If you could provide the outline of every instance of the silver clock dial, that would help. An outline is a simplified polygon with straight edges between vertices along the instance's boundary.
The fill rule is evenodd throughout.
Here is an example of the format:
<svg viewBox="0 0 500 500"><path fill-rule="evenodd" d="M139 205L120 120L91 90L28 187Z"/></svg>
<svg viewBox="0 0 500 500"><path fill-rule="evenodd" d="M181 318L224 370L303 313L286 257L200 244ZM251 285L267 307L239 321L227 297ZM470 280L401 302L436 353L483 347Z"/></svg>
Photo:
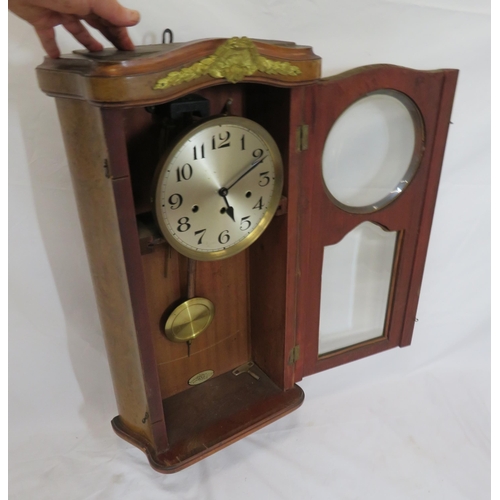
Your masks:
<svg viewBox="0 0 500 500"><path fill-rule="evenodd" d="M171 245L182 254L200 260L212 260L226 258L246 248L262 233L276 211L281 195L283 181L281 157L273 139L261 126L250 120L239 117L222 117L207 121L195 128L180 140L162 164L156 185L155 212L160 228Z"/></svg>

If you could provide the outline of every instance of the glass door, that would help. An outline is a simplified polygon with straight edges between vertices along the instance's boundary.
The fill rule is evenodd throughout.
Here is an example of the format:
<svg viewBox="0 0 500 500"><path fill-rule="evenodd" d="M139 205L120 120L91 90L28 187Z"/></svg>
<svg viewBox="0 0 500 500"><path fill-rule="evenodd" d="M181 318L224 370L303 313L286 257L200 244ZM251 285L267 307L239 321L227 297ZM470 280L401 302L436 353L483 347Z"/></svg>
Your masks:
<svg viewBox="0 0 500 500"><path fill-rule="evenodd" d="M302 351L299 374L306 375L394 347L408 345L411 340L449 121L458 71L452 70L422 72L394 66L381 65L362 68L322 81L311 89L307 97L314 112L309 127L309 148L303 156L301 202L299 258L299 289L297 315L298 336Z"/></svg>

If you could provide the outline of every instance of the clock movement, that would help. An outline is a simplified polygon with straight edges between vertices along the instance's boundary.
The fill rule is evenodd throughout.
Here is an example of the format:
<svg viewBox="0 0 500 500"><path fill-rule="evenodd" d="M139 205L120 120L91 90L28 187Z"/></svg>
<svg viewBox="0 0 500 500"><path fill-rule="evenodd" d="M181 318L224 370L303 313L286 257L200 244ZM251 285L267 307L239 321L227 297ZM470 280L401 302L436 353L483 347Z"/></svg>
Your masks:
<svg viewBox="0 0 500 500"><path fill-rule="evenodd" d="M108 49L95 53L78 51L55 60L48 59L36 69L41 90L56 99L104 335L118 409L112 425L116 433L145 452L152 466L160 472L176 472L300 407L305 396L297 383L305 376L394 347L410 345L458 72L454 70L420 71L386 64L362 67L330 78L321 78L320 58L308 47L288 42L253 40L244 37L136 47L132 53Z"/></svg>

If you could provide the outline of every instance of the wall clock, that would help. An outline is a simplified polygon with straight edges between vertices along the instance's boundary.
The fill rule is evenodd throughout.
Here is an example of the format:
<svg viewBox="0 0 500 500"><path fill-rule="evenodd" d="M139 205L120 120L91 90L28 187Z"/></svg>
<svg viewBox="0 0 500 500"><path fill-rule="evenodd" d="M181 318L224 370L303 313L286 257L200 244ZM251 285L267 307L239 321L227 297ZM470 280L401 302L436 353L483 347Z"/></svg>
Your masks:
<svg viewBox="0 0 500 500"><path fill-rule="evenodd" d="M117 434L143 450L156 471L176 472L301 406L305 394L296 383L307 375L392 348L410 345L458 71L454 70L420 71L389 65L370 65L329 78L320 78L320 60L309 47L283 42L232 38L138 47L133 53L107 49L98 53L76 52L56 60L47 60L36 69L41 89L56 100L86 244L119 412L111 423Z"/></svg>

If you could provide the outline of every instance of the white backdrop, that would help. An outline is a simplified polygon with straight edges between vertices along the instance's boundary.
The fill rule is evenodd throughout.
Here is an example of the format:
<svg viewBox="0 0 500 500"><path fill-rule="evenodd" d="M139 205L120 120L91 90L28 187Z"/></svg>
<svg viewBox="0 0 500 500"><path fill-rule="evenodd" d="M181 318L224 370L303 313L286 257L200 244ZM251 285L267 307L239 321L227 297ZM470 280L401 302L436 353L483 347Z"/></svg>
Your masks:
<svg viewBox="0 0 500 500"><path fill-rule="evenodd" d="M489 203L490 183L490 5L486 0L292 0L223 0L174 2L127 0L126 5L142 12L142 22L130 31L135 44L159 42L163 28L173 28L177 42L210 37L244 36L288 40L312 46L323 59L324 77L365 64L390 63L422 69L459 68L460 74L429 251L412 347L385 353L309 377L300 384L307 396L301 409L176 475L164 476L151 470L143 453L113 435L109 421L117 412L54 101L38 90L34 69L44 58L33 29L9 13L9 224L10 288L9 377L10 499L87 499L313 499L456 500L489 498L490 450ZM61 30L57 36L63 53L79 48L76 42Z"/></svg>

